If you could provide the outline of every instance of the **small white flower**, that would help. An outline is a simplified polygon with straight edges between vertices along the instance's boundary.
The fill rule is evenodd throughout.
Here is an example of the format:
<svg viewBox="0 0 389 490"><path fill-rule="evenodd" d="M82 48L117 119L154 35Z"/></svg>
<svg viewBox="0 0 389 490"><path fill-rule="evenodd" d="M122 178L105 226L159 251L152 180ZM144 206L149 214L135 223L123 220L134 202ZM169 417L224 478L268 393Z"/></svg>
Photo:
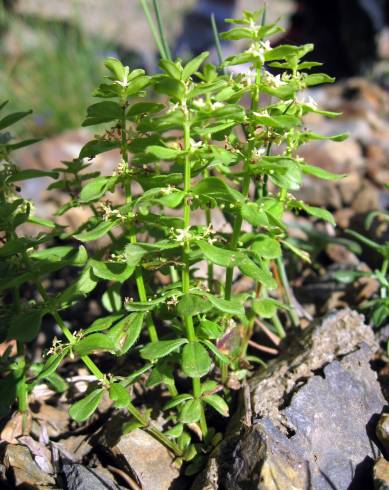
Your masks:
<svg viewBox="0 0 389 490"><path fill-rule="evenodd" d="M211 106L212 110L215 110L219 108L224 107L224 104L221 102L217 102L219 101L212 103L211 102Z"/></svg>
<svg viewBox="0 0 389 490"><path fill-rule="evenodd" d="M286 85L286 82L281 79L281 75L279 74L275 76L271 73L266 71L264 75L264 78L267 83L272 87L277 88L281 86Z"/></svg>
<svg viewBox="0 0 389 490"><path fill-rule="evenodd" d="M199 98L194 100L193 101L193 105L198 108L202 108L206 106L206 103L204 99L203 98Z"/></svg>
<svg viewBox="0 0 389 490"><path fill-rule="evenodd" d="M182 243L191 239L191 236L190 229L188 226L187 228L181 229L176 229L175 232L175 240Z"/></svg>
<svg viewBox="0 0 389 490"><path fill-rule="evenodd" d="M254 162L258 162L266 152L267 151L263 148L257 148L259 149L254 149L252 153L252 161Z"/></svg>
<svg viewBox="0 0 389 490"><path fill-rule="evenodd" d="M179 108L179 104L177 103L173 104L172 104L167 111L168 114L173 112Z"/></svg>
<svg viewBox="0 0 389 490"><path fill-rule="evenodd" d="M201 147L203 144L203 142L201 141L197 141L197 142L191 138L190 139L190 145L192 149L196 149Z"/></svg>

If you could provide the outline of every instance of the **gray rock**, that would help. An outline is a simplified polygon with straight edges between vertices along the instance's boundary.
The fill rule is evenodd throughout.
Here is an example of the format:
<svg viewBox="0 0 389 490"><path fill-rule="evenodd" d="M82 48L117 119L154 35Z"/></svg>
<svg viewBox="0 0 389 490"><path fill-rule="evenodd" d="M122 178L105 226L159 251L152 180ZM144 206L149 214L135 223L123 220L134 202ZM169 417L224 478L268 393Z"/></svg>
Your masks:
<svg viewBox="0 0 389 490"><path fill-rule="evenodd" d="M211 459L207 469L196 482L193 488L212 490L223 487L227 490L250 489L272 490L281 489L345 490L350 488L365 490L372 487L372 470L374 461L380 453L374 439L374 430L378 417L385 404L375 373L371 368L369 362L376 345L371 328L365 325L361 316L349 310L343 310L314 323L298 335L287 348L285 355L254 376L250 382L251 395L229 428L225 440Z"/></svg>
<svg viewBox="0 0 389 490"><path fill-rule="evenodd" d="M118 416L114 416L106 425L101 433L95 439L94 444L98 444L100 448L104 448L114 456L118 464L122 466L124 470L130 472L133 478L143 490L167 490L172 488L173 484L179 488L178 482L176 481L179 476L179 469L175 464L171 453L161 444L150 435L144 431L139 429L134 430L128 434L122 435L122 426L123 420Z"/></svg>
<svg viewBox="0 0 389 490"><path fill-rule="evenodd" d="M57 487L54 477L45 473L39 467L33 460L32 456L28 448L20 445L8 444L5 451L4 460L4 465L8 474L12 474L13 481L16 488L33 488L37 490L50 489L58 488Z"/></svg>
<svg viewBox="0 0 389 490"><path fill-rule="evenodd" d="M62 476L67 490L118 490L120 487L92 468L89 468L80 464L64 463L62 469Z"/></svg>

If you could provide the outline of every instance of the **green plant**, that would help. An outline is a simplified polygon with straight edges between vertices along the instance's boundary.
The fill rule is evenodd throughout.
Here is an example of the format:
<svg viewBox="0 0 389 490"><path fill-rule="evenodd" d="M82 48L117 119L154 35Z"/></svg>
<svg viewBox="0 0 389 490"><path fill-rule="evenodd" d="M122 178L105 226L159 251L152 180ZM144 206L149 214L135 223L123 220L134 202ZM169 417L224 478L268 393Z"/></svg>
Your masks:
<svg viewBox="0 0 389 490"><path fill-rule="evenodd" d="M372 323L376 327L380 327L389 317L389 273L388 269L389 265L389 242L380 243L365 236L351 229L347 230L348 234L355 238L360 242L377 253L381 259L381 267L373 271L337 271L336 278L340 281L347 283L353 282L362 277L370 277L376 280L379 285L379 294L366 302L362 305L362 309L369 311ZM369 213L365 221L365 226L366 230L370 229L375 219L377 218L384 222L389 220L389 213L382 211L374 211ZM385 187L389 188L387 184Z"/></svg>
<svg viewBox="0 0 389 490"><path fill-rule="evenodd" d="M301 118L312 111L332 118L336 114L320 110L313 101L300 98L299 93L307 87L334 81L326 75L305 72L318 64L301 60L314 46L271 46L266 38L280 31L278 25L261 25L262 12L244 12L243 19L228 21L236 26L222 35L223 39L250 41L248 50L226 59L223 67L249 63L251 67L244 75L221 74L216 67L205 63L209 53L204 53L184 64L180 60L160 59L161 74L149 76L139 69L131 70L112 57L105 62L109 74L93 95L102 100L89 107L83 126L108 124L106 132L84 145L78 158L49 173L57 180L48 188L67 192L70 200L57 212L58 216L75 207L88 207L92 216L73 232L61 228L52 221L42 221L32 216L28 203L19 198L21 212L4 212L5 238L0 253L5 259L8 282L3 282L6 337L22 344L36 338L43 316L52 315L66 340L56 341L41 365L23 368L23 385L26 392L43 379L51 380L62 361L69 355L77 355L97 379L86 396L75 403L69 412L76 421L86 420L97 408L106 391L117 408L127 409L134 418L124 429L145 428L181 458L192 463L187 472L197 472L204 460L204 453L219 441L221 436L208 424L208 407L226 417L229 413L229 379L245 377L250 362L264 362L248 351L257 316L271 321L272 335L284 336L288 315L292 326L298 324L284 267L283 249L296 254L300 259L309 260L308 254L289 241L284 211L302 212L334 223L331 213L294 198L292 192L300 187L304 173L329 180L340 177L307 163L296 153L302 144L317 139L343 140L345 134L326 138L305 129ZM130 386L148 372L146 387L167 386L170 398L164 407L166 427L162 433L151 424L149 414L134 407ZM76 320L70 329L62 319L61 313L97 289L103 291L99 299L107 314L86 327ZM90 356L104 351L114 356L125 356L142 364L124 377L102 372ZM51 294L42 286L42 278L63 267L80 268L76 280L60 293ZM114 174L105 176L89 171L87 160L116 147L122 156ZM16 229L26 219L50 229L32 238L19 236ZM6 206L15 206L14 177L5 176L1 198ZM238 294L233 289L235 273L251 279L251 286ZM19 292L25 282L34 284L38 294L27 302ZM161 95L161 102L139 101L151 88ZM66 244L54 247L48 244L54 236ZM277 77L267 70L267 66L284 71ZM109 237L108 241L91 247L88 243ZM8 166L16 176L23 172ZM285 319L282 325L278 312L282 311ZM263 93L271 96L266 104Z"/></svg>

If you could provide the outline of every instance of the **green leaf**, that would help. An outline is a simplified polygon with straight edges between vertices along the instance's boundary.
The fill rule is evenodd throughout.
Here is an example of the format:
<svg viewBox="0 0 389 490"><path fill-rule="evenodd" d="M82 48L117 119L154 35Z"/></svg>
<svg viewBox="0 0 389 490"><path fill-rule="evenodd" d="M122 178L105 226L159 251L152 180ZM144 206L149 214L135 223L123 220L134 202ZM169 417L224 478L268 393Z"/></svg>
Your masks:
<svg viewBox="0 0 389 490"><path fill-rule="evenodd" d="M209 405L222 415L222 416L227 417L229 416L229 408L227 404L223 398L218 395L214 394L215 395L206 396L201 399L205 400L203 401Z"/></svg>
<svg viewBox="0 0 389 490"><path fill-rule="evenodd" d="M281 256L282 252L281 247L279 242L273 238L269 237L265 235L256 235L255 241L252 245L252 251L260 257L266 259L275 259Z"/></svg>
<svg viewBox="0 0 389 490"><path fill-rule="evenodd" d="M79 199L80 203L89 203L97 200L101 198L107 191L114 181L111 177L103 177L103 176L94 179L83 187L80 193Z"/></svg>
<svg viewBox="0 0 389 490"><path fill-rule="evenodd" d="M118 103L111 101L104 101L92 105L87 108L87 116L85 120L82 124L83 127L114 121L122 118L122 109Z"/></svg>
<svg viewBox="0 0 389 490"><path fill-rule="evenodd" d="M308 174L326 180L339 180L345 177L345 174L336 174L328 171L320 167L310 165L306 164L303 164L299 166L302 170L304 174Z"/></svg>
<svg viewBox="0 0 389 490"><path fill-rule="evenodd" d="M269 116L264 116L259 113L254 112L255 120L258 124L261 124L268 127L283 129L289 129L294 128L302 124L302 123L299 117L289 115Z"/></svg>
<svg viewBox="0 0 389 490"><path fill-rule="evenodd" d="M164 432L167 436L174 439L179 437L182 435L184 426L182 425L184 424L177 424L177 425L170 429Z"/></svg>
<svg viewBox="0 0 389 490"><path fill-rule="evenodd" d="M241 253L218 247L208 243L204 240L200 240L196 243L207 259L211 262L217 265L228 268L229 267L233 267L239 264L243 257Z"/></svg>
<svg viewBox="0 0 389 490"><path fill-rule="evenodd" d="M91 292L96 286L97 282L97 278L93 275L91 267L87 267L81 274L79 278L56 298L56 303L61 307L65 307L68 303L72 301L78 297L83 296Z"/></svg>
<svg viewBox="0 0 389 490"><path fill-rule="evenodd" d="M114 80L123 81L126 75L126 71L124 66L123 65L120 60L117 59L112 57L108 57L105 61L104 64L107 69L112 73L113 77Z"/></svg>
<svg viewBox="0 0 389 490"><path fill-rule="evenodd" d="M66 265L83 266L86 262L88 258L87 252L84 246L80 246L79 248L75 248L72 246L59 246L47 248L31 253L30 256L34 261L43 261L49 263L60 263L64 266Z"/></svg>
<svg viewBox="0 0 389 490"><path fill-rule="evenodd" d="M203 340L203 342L207 347L215 356L218 360L220 362L223 364L229 364L229 358L220 351L213 343L208 340Z"/></svg>
<svg viewBox="0 0 389 490"><path fill-rule="evenodd" d="M102 388L98 388L90 393L84 398L80 400L71 406L69 412L70 417L74 420L78 422L82 422L88 419L96 410L102 399L104 394L104 390Z"/></svg>
<svg viewBox="0 0 389 490"><path fill-rule="evenodd" d="M31 109L30 111L22 112L17 112L9 114L0 120L0 131L12 125L18 121L31 114L32 113Z"/></svg>
<svg viewBox="0 0 389 490"><path fill-rule="evenodd" d="M74 345L73 350L77 353L82 357L88 355L93 352L98 351L108 351L112 352L115 351L115 346L111 339L107 335L100 333L94 333L82 338Z"/></svg>
<svg viewBox="0 0 389 490"><path fill-rule="evenodd" d="M120 262L105 262L92 259L90 262L93 272L97 277L107 280L113 280L122 283L128 279L134 272L134 268L126 263Z"/></svg>
<svg viewBox="0 0 389 490"><path fill-rule="evenodd" d="M105 309L111 313L118 312L122 308L121 285L120 283L115 283L110 285L105 292L102 297L102 303Z"/></svg>
<svg viewBox="0 0 389 490"><path fill-rule="evenodd" d="M146 250L141 247L140 245L134 244L128 244L125 248L124 254L127 260L127 264L132 267L134 267L138 266L142 258L146 253Z"/></svg>
<svg viewBox="0 0 389 490"><path fill-rule="evenodd" d="M244 315L244 308L241 302L237 300L226 300L222 298L219 298L209 293L204 293L209 300L216 308L224 313L234 315Z"/></svg>
<svg viewBox="0 0 389 490"><path fill-rule="evenodd" d="M14 173L9 177L7 178L7 182L14 182L28 180L38 178L46 177L50 177L54 179L58 178L59 173L55 171L48 171L33 169L27 169L25 170L19 170Z"/></svg>
<svg viewBox="0 0 389 490"><path fill-rule="evenodd" d="M92 140L84 145L81 150L79 156L80 159L87 158L93 158L97 155L120 147L119 141L99 140Z"/></svg>
<svg viewBox="0 0 389 490"><path fill-rule="evenodd" d="M181 363L183 371L186 375L192 378L199 378L207 374L211 367L212 362L210 357L207 351L198 341L193 341L186 344L183 349L182 354L182 363Z"/></svg>
<svg viewBox="0 0 389 490"><path fill-rule="evenodd" d="M141 102L133 104L128 110L127 113L127 118L130 119L143 114L149 114L153 113L158 112L164 108L164 105L162 104L157 103L153 102Z"/></svg>
<svg viewBox="0 0 389 490"><path fill-rule="evenodd" d="M161 358L166 356L172 352L177 350L181 345L188 343L188 339L184 338L172 340L165 340L149 343L146 347L142 348L140 352L142 357L147 360L153 360Z"/></svg>
<svg viewBox="0 0 389 490"><path fill-rule="evenodd" d="M280 308L284 309L288 309L288 307L282 303L276 300L269 298L264 298L260 299L255 299L253 302L253 309L256 314L263 318L272 318L276 314L278 309Z"/></svg>
<svg viewBox="0 0 389 490"><path fill-rule="evenodd" d="M203 62L207 59L209 55L209 51L207 51L200 54L187 63L184 68L182 72L182 80L187 81L191 75L195 73L200 67Z"/></svg>
<svg viewBox="0 0 389 490"><path fill-rule="evenodd" d="M209 301L205 300L198 295L190 294L184 294L180 300L177 306L177 312L181 317L185 319L187 317L192 316L209 311L212 307Z"/></svg>
<svg viewBox="0 0 389 490"><path fill-rule="evenodd" d="M84 333L87 334L106 330L111 327L114 323L121 319L122 319L123 315L121 314L115 314L117 315L112 315L104 317L100 317L93 322L89 327L84 330Z"/></svg>
<svg viewBox="0 0 389 490"><path fill-rule="evenodd" d="M137 429L139 429L143 427L143 424L139 422L139 421L135 419L131 419L130 421L123 423L121 430L123 435L128 434Z"/></svg>
<svg viewBox="0 0 389 490"><path fill-rule="evenodd" d="M173 160L177 158L182 152L183 151L163 146L161 146L151 145L146 148L146 152L149 153L162 160Z"/></svg>
<svg viewBox="0 0 389 490"><path fill-rule="evenodd" d="M193 399L193 395L189 394L180 394L172 398L164 405L163 409L166 410L173 408L186 401L191 400Z"/></svg>
<svg viewBox="0 0 389 490"><path fill-rule="evenodd" d="M307 87L318 85L320 84L333 83L335 82L335 78L323 73L316 73L308 75L303 79Z"/></svg>
<svg viewBox="0 0 389 490"><path fill-rule="evenodd" d="M85 242L96 240L106 235L111 229L120 224L119 219L114 221L102 221L93 228L89 230L84 230L72 236L80 241Z"/></svg>
<svg viewBox="0 0 389 490"><path fill-rule="evenodd" d="M118 339L118 343L117 347L120 348L120 354L122 355L126 353L136 342L140 336L143 324L145 313L141 312L136 312L138 313L133 313L127 316L116 324L113 328L120 331L120 335ZM110 335L110 332L107 333Z"/></svg>
<svg viewBox="0 0 389 490"><path fill-rule="evenodd" d="M185 403L181 411L180 416L180 421L183 423L194 423L199 421L201 416L202 408L201 401L197 399L189 401Z"/></svg>
<svg viewBox="0 0 389 490"><path fill-rule="evenodd" d="M9 326L7 337L9 339L15 339L20 342L29 342L33 340L38 334L40 330L43 316L45 312L41 309L37 309L27 312L22 312L17 314L13 314L10 321Z"/></svg>
<svg viewBox="0 0 389 490"><path fill-rule="evenodd" d="M237 191L229 186L223 181L216 177L208 177L203 179L191 189L194 196L198 195L201 199L208 198L215 200L218 204L234 204L243 201L244 197Z"/></svg>
<svg viewBox="0 0 389 490"><path fill-rule="evenodd" d="M126 408L129 404L131 400L130 395L127 390L122 384L118 383L112 383L109 389L109 397L114 403L115 408L121 409L122 408Z"/></svg>
<svg viewBox="0 0 389 490"><path fill-rule="evenodd" d="M273 289L277 287L277 283L268 269L261 268L254 262L250 258L245 257L239 264L239 268L243 274L254 279L256 281L264 285L268 289Z"/></svg>
<svg viewBox="0 0 389 490"><path fill-rule="evenodd" d="M237 27L225 32L224 32L220 34L220 38L224 40L233 40L250 39L254 40L256 35L256 33L254 29L242 27Z"/></svg>
<svg viewBox="0 0 389 490"><path fill-rule="evenodd" d="M57 369L61 363L64 358L68 355L68 350L70 349L65 349L64 351L58 354L54 354L50 355L43 365L42 368L37 377L37 380L44 379L53 374Z"/></svg>
<svg viewBox="0 0 389 490"><path fill-rule="evenodd" d="M220 325L212 321L204 319L199 322L199 326L197 330L197 334L200 339L217 339L222 336L224 332L224 328Z"/></svg>
<svg viewBox="0 0 389 490"><path fill-rule="evenodd" d="M182 68L179 64L167 59L161 59L158 64L160 68L173 78L173 79L180 80L182 75Z"/></svg>
<svg viewBox="0 0 389 490"><path fill-rule="evenodd" d="M269 221L267 216L265 210L260 207L257 203L251 202L243 203L241 210L242 217L249 223L256 227L260 227L264 226L265 227L269 226Z"/></svg>
<svg viewBox="0 0 389 490"><path fill-rule="evenodd" d="M180 80L176 80L168 78L163 78L157 82L155 88L157 92L165 94L173 98L180 100L185 96L185 84Z"/></svg>
<svg viewBox="0 0 389 490"><path fill-rule="evenodd" d="M307 205L308 204L302 203L301 204L301 208L307 212L310 215L315 217L326 221L330 223L334 226L336 226L336 222L331 212L323 208L316 207Z"/></svg>

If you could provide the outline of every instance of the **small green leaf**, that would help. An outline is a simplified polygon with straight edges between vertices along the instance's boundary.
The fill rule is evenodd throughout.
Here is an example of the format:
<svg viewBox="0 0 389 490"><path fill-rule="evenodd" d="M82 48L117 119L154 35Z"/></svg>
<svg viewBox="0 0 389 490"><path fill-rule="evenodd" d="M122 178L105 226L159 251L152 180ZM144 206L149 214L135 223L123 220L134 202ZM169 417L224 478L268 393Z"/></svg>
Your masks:
<svg viewBox="0 0 389 490"><path fill-rule="evenodd" d="M184 294L180 300L177 306L177 313L183 318L190 316L192 316L209 311L212 307L209 301L205 300L199 296L192 294Z"/></svg>
<svg viewBox="0 0 389 490"><path fill-rule="evenodd" d="M182 435L184 426L182 425L184 424L177 424L177 425L170 429L164 432L165 434L166 435L174 439L179 437Z"/></svg>
<svg viewBox="0 0 389 490"><path fill-rule="evenodd" d="M140 245L134 244L128 244L125 248L124 254L126 258L128 266L135 268L140 262L142 258L146 253L146 250L141 247Z"/></svg>
<svg viewBox="0 0 389 490"><path fill-rule="evenodd" d="M220 298L208 293L206 295L209 300L216 308L224 313L234 315L244 315L244 307L240 301L236 300L225 300L224 298Z"/></svg>
<svg viewBox="0 0 389 490"><path fill-rule="evenodd" d="M115 408L126 408L129 404L131 400L130 394L127 390L122 384L118 383L112 383L109 389L109 397L114 403Z"/></svg>
<svg viewBox="0 0 389 490"><path fill-rule="evenodd" d="M80 159L87 158L93 158L97 155L120 147L120 143L118 141L100 140L92 140L84 145L81 150L79 156Z"/></svg>
<svg viewBox="0 0 389 490"><path fill-rule="evenodd" d="M199 326L197 330L197 335L202 339L218 339L224 332L224 328L220 325L212 321L204 319L206 320L200 320Z"/></svg>
<svg viewBox="0 0 389 490"><path fill-rule="evenodd" d="M115 283L110 285L105 292L102 297L102 303L105 309L111 313L117 312L122 308L121 285L120 283Z"/></svg>
<svg viewBox="0 0 389 490"><path fill-rule="evenodd" d="M6 128L32 113L31 109L30 111L22 112L17 112L9 114L0 120L0 131Z"/></svg>
<svg viewBox="0 0 389 490"><path fill-rule="evenodd" d="M182 152L183 151L163 146L161 146L151 145L146 148L146 152L149 153L162 160L173 160L177 158Z"/></svg>
<svg viewBox="0 0 389 490"><path fill-rule="evenodd" d="M8 339L15 339L21 342L29 342L33 340L38 334L40 330L44 311L40 309L36 309L28 312L21 312L21 313L12 315L7 336Z"/></svg>
<svg viewBox="0 0 389 490"><path fill-rule="evenodd" d="M233 251L219 247L213 245L204 240L198 240L197 244L207 259L211 262L215 264L226 268L235 266L239 264L242 259L242 254L238 253L240 252Z"/></svg>
<svg viewBox="0 0 389 490"><path fill-rule="evenodd" d="M191 75L195 73L200 67L203 62L208 58L209 54L207 51L200 54L187 63L184 68L182 72L182 80L187 81Z"/></svg>
<svg viewBox="0 0 389 490"><path fill-rule="evenodd" d="M85 242L96 240L106 235L109 231L120 223L117 219L116 221L102 221L93 228L89 230L84 230L81 232L74 235L74 239L75 238L80 241Z"/></svg>
<svg viewBox="0 0 389 490"><path fill-rule="evenodd" d="M87 108L87 116L85 120L82 124L83 127L114 121L122 118L122 109L118 103L111 101L104 101L92 105Z"/></svg>
<svg viewBox="0 0 389 490"><path fill-rule="evenodd" d="M88 419L96 410L102 399L105 391L101 388L95 390L90 393L84 398L80 400L71 406L69 411L70 417L74 420L78 422L82 422Z"/></svg>
<svg viewBox="0 0 389 490"><path fill-rule="evenodd" d="M100 333L94 333L82 338L73 346L73 350L77 353L82 357L88 355L93 352L100 351L108 351L112 352L115 351L115 346L111 339L107 335Z"/></svg>
<svg viewBox="0 0 389 490"><path fill-rule="evenodd" d="M265 235L256 235L255 241L252 245L252 251L260 257L266 259L274 259L280 257L282 253L281 247L279 242L273 238L269 237Z"/></svg>
<svg viewBox="0 0 389 490"><path fill-rule="evenodd" d="M176 350L182 345L188 343L188 341L185 337L180 339L170 340L165 340L153 342L142 348L140 352L142 357L147 360L152 360L161 358L166 356L172 352Z"/></svg>
<svg viewBox="0 0 389 490"><path fill-rule="evenodd" d="M223 398L218 395L214 394L215 395L206 396L201 399L205 400L203 401L209 405L222 415L222 416L227 417L229 416L229 409L227 404Z"/></svg>
<svg viewBox="0 0 389 490"><path fill-rule="evenodd" d="M267 269L260 267L253 261L246 257L239 263L239 268L243 274L254 279L256 281L264 285L268 289L274 289L278 286L270 271Z"/></svg>
<svg viewBox="0 0 389 490"><path fill-rule="evenodd" d="M199 421L201 416L202 407L201 405L201 401L197 399L189 401L185 403L181 411L180 416L180 421L183 423L194 423Z"/></svg>
<svg viewBox="0 0 389 490"><path fill-rule="evenodd" d="M105 262L92 259L90 262L94 274L98 277L107 280L114 280L122 283L128 279L132 275L134 271L134 267L122 262Z"/></svg>
<svg viewBox="0 0 389 490"><path fill-rule="evenodd" d="M186 401L191 400L193 399L193 395L189 394L181 394L176 396L171 399L164 405L163 409L166 410L173 408L182 403Z"/></svg>
<svg viewBox="0 0 389 490"><path fill-rule="evenodd" d="M98 177L87 183L82 189L80 193L79 199L80 203L89 203L97 200L101 198L109 188L113 181L112 177Z"/></svg>
<svg viewBox="0 0 389 490"><path fill-rule="evenodd" d="M343 174L336 174L328 171L320 167L310 165L306 164L299 165L302 170L304 174L308 174L325 180L339 180L345 177L345 175Z"/></svg>
<svg viewBox="0 0 389 490"><path fill-rule="evenodd" d="M207 351L199 342L194 341L186 344L183 349L182 354L182 368L185 374L190 377L195 378L199 378L207 374L211 367L211 359Z"/></svg>
<svg viewBox="0 0 389 490"><path fill-rule="evenodd" d="M264 298L260 299L255 299L253 302L253 309L256 314L263 318L273 318L279 308L288 309L288 307L282 303L276 300L269 298Z"/></svg>
<svg viewBox="0 0 389 490"><path fill-rule="evenodd" d="M203 342L207 347L215 356L222 364L229 364L229 358L222 353L213 343L208 340L203 340Z"/></svg>

